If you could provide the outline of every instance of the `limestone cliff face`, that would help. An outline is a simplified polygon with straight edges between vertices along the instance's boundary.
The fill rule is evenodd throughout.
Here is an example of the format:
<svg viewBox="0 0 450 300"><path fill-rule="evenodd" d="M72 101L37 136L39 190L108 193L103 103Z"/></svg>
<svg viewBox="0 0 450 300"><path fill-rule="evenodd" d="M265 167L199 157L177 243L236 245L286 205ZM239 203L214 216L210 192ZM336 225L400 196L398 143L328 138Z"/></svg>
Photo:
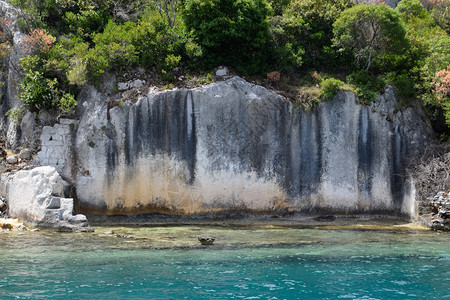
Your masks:
<svg viewBox="0 0 450 300"><path fill-rule="evenodd" d="M388 89L370 106L358 105L354 93L340 91L333 101L324 102L310 112L296 109L285 98L236 77L229 80L190 90L183 89L150 94L133 105L118 106L108 110L106 97L92 88L85 89L79 99L79 125L72 124L71 139L60 139L72 145L63 145L65 160L58 158L58 167L65 177L75 181L78 205L87 211L110 214L161 212L172 214L191 215L233 211L281 214L288 212L383 213L414 215L414 193L404 169L405 157L415 153L429 141L432 132L422 121L417 109L409 108L399 112L395 111L396 102L392 89ZM44 133L41 161L52 156L49 141L55 138Z"/></svg>

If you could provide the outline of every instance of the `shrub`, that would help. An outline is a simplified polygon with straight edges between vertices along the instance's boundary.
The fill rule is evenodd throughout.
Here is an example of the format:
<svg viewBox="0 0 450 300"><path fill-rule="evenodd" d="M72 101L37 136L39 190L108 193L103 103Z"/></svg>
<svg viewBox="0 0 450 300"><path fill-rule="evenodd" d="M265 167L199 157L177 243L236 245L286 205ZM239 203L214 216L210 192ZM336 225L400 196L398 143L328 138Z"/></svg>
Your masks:
<svg viewBox="0 0 450 300"><path fill-rule="evenodd" d="M450 64L447 68L440 71L435 74L435 80L431 83L433 90L434 95L437 100L437 104L443 108L445 115L447 125L450 125Z"/></svg>
<svg viewBox="0 0 450 300"><path fill-rule="evenodd" d="M340 88L345 83L340 80L333 78L328 78L330 79L326 79L320 83L321 90L320 95L320 97L324 100L331 100L338 92Z"/></svg>
<svg viewBox="0 0 450 300"><path fill-rule="evenodd" d="M4 59L8 57L11 52L13 48L12 46L13 42L13 36L12 32L13 28L11 21L6 18L0 18L0 70L1 70L8 67L8 63Z"/></svg>
<svg viewBox="0 0 450 300"><path fill-rule="evenodd" d="M136 28L136 23L128 22L121 24L117 24L110 20L102 34L95 34L93 40L95 44L94 50L97 55L105 57L108 62L109 67L116 70L131 66L135 63L137 59L135 47L132 42L135 28Z"/></svg>
<svg viewBox="0 0 450 300"><path fill-rule="evenodd" d="M9 110L4 114L7 116L11 119L15 121L16 123L20 123L26 112L26 109L23 107L17 107L19 108Z"/></svg>
<svg viewBox="0 0 450 300"><path fill-rule="evenodd" d="M110 19L108 15L104 9L88 9L84 10L81 10L77 12L71 11L66 12L62 19L67 27L67 31L81 37L88 38L93 34L102 32L108 23Z"/></svg>
<svg viewBox="0 0 450 300"><path fill-rule="evenodd" d="M363 101L368 101L370 102L375 100L378 93L382 91L385 86L385 82L382 78L371 75L368 71L364 70L360 70L351 73L346 79L348 83L352 84L355 88L355 92L358 97Z"/></svg>
<svg viewBox="0 0 450 300"><path fill-rule="evenodd" d="M74 113L77 103L73 95L72 95L68 93L64 93L61 98L58 106L64 113L68 113L70 114Z"/></svg>
<svg viewBox="0 0 450 300"><path fill-rule="evenodd" d="M431 12L433 18L438 25L448 33L446 34L450 34L450 6L448 1L446 0L443 0L439 1L435 1L434 6Z"/></svg>
<svg viewBox="0 0 450 300"><path fill-rule="evenodd" d="M56 79L51 80L43 76L43 74L37 71L33 71L25 74L20 85L21 91L19 95L20 100L25 104L33 111L38 111L42 109L48 109L53 108L59 99L58 83Z"/></svg>
<svg viewBox="0 0 450 300"><path fill-rule="evenodd" d="M37 28L32 30L24 37L22 42L22 46L26 54L27 53L38 54L42 54L49 50L56 39L45 30L46 29Z"/></svg>
<svg viewBox="0 0 450 300"><path fill-rule="evenodd" d="M393 76L395 77L391 79L391 84L396 87L401 97L406 98L410 98L414 97L416 93L415 90L415 85L414 78L413 78L408 74L400 74L402 75Z"/></svg>

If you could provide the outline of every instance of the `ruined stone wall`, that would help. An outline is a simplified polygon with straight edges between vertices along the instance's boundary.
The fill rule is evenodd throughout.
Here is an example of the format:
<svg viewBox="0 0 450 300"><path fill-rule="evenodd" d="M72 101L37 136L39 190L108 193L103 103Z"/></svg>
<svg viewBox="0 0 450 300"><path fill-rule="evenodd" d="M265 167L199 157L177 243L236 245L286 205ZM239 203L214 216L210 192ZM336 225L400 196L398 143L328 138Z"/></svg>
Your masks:
<svg viewBox="0 0 450 300"><path fill-rule="evenodd" d="M75 134L77 124L76 120L66 119L60 119L59 123L52 126L44 126L40 138L42 144L41 146L41 150L38 154L37 161L40 165L53 167L62 175L66 177L72 177L72 159L74 155L73 151L74 143L73 139Z"/></svg>

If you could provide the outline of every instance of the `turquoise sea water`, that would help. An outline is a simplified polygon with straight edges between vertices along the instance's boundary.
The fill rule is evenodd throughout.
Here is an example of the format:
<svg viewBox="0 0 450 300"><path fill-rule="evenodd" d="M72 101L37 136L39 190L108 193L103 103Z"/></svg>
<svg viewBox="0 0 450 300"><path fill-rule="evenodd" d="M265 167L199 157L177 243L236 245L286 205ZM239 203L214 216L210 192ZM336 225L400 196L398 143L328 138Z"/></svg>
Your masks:
<svg viewBox="0 0 450 300"><path fill-rule="evenodd" d="M7 232L0 233L0 299L37 299L41 298L64 299L341 299L450 299L450 234L418 230L305 229L287 228L232 228L186 226L182 227L149 227L137 228L125 227L107 228L97 227L95 233ZM203 235L216 236L216 243L211 246L201 246L196 238ZM126 233L129 237L118 237L116 233ZM114 228L115 234L104 234Z"/></svg>

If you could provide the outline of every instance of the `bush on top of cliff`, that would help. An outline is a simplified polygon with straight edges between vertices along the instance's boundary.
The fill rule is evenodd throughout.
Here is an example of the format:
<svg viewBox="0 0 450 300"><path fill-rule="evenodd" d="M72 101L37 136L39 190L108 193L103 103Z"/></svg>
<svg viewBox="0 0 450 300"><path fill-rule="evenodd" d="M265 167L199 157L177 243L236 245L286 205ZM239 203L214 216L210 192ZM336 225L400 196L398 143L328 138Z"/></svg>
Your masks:
<svg viewBox="0 0 450 300"><path fill-rule="evenodd" d="M284 6L284 10L278 15L273 16L270 21L275 47L278 53L277 61L279 66L286 69L298 67L318 69L338 69L345 65L349 65L348 60L349 56L348 53L339 53L332 47L333 29L333 24L343 11L355 5L352 0L330 0L326 1L310 0L292 0Z"/></svg>
<svg viewBox="0 0 450 300"><path fill-rule="evenodd" d="M73 95L61 89L62 86L54 75L56 75L53 69L48 66L48 61L50 50L54 44L55 38L42 29L34 29L23 40L23 51L29 54L20 59L20 65L23 70L23 75L19 90L19 99L32 111L38 111L42 109L49 109L58 108L64 112L73 112L76 102Z"/></svg>
<svg viewBox="0 0 450 300"><path fill-rule="evenodd" d="M402 56L410 46L405 36L406 32L404 24L401 20L399 14L393 9L384 5L370 5L362 4L348 9L343 12L333 25L334 37L333 41L335 46L343 50L349 49L353 52L358 66L362 69L368 70L375 67L380 68L382 64L387 65L383 60L389 60L390 63L396 59L396 56Z"/></svg>
<svg viewBox="0 0 450 300"><path fill-rule="evenodd" d="M270 5L264 0L186 0L185 7L183 13L183 19L187 29L192 32L194 38L199 45L203 48L205 63L207 66L228 65L247 73L253 73L266 70L270 52L269 45L270 40L269 23L268 19L272 12Z"/></svg>

